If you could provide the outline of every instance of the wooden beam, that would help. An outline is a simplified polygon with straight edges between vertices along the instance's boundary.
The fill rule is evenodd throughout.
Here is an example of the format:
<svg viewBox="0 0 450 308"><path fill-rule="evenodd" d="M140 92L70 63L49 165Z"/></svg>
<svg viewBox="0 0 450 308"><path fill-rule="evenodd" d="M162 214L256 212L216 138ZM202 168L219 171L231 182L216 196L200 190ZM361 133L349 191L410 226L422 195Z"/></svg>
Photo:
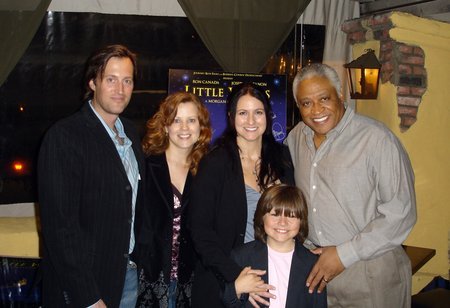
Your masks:
<svg viewBox="0 0 450 308"><path fill-rule="evenodd" d="M447 0L396 0L390 1L380 0L368 2L362 2L362 0L360 2L360 13L361 17L369 15L384 13L392 11L398 11L410 13L417 16L421 17L425 17L436 14L440 14L450 12L450 2Z"/></svg>

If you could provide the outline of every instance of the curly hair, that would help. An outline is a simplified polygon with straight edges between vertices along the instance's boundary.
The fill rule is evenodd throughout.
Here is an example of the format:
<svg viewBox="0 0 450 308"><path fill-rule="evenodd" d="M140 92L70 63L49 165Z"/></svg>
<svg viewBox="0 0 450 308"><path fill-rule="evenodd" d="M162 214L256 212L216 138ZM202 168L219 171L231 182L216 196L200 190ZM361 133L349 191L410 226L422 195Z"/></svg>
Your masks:
<svg viewBox="0 0 450 308"><path fill-rule="evenodd" d="M143 138L142 143L143 150L146 155L150 155L161 154L165 152L169 146L169 138L165 131L165 127L169 126L173 123L178 111L178 106L182 103L186 103L191 102L198 108L198 118L200 126L200 133L198 141L194 145L188 157L188 161L190 161L190 170L195 176L199 162L203 156L208 151L212 133L208 110L195 94L180 91L167 96L162 102L158 110L151 119L146 122L146 132Z"/></svg>
<svg viewBox="0 0 450 308"><path fill-rule="evenodd" d="M301 190L295 186L283 184L279 184L270 187L262 194L257 204L257 208L254 215L254 229L255 239L259 240L265 243L267 235L265 231L263 217L274 209L276 215L283 215L287 217L296 217L300 219L300 229L296 237L302 244L308 236L308 214L307 205Z"/></svg>

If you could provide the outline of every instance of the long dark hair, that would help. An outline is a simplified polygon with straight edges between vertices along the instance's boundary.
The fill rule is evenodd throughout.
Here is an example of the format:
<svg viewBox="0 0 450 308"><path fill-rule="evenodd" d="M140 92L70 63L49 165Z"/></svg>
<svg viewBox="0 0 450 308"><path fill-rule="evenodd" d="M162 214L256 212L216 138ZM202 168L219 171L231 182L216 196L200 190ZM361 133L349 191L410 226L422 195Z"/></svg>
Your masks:
<svg viewBox="0 0 450 308"><path fill-rule="evenodd" d="M233 151L239 150L236 139L237 135L235 124L235 120L237 105L240 98L245 95L249 95L261 101L264 107L267 125L262 137L262 144L260 168L258 179L258 184L263 191L274 181L284 176L283 167L288 163L283 160L282 145L277 142L274 137L272 131L272 118L273 114L269 98L264 90L258 86L252 83L241 83L233 88L227 98L227 104L226 109L228 118L227 123L227 127L222 135L217 141L216 145L225 147L229 150L230 156L235 166L237 157L233 155Z"/></svg>

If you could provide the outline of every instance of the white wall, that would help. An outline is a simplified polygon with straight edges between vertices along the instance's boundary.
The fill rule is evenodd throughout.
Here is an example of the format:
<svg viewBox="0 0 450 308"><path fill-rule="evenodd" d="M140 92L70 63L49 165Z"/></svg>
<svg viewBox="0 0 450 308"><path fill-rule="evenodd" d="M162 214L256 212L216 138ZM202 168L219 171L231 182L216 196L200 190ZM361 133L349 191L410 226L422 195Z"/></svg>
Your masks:
<svg viewBox="0 0 450 308"><path fill-rule="evenodd" d="M49 11L70 12L91 12L111 14L151 15L156 16L167 16L184 17L186 16L176 0L98 0L52 0L48 9Z"/></svg>

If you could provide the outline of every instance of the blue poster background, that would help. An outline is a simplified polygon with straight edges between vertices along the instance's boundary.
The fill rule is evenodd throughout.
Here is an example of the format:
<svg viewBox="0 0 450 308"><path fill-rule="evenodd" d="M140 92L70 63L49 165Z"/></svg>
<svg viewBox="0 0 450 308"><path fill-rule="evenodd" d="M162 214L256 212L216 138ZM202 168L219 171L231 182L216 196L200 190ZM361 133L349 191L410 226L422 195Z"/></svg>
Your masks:
<svg viewBox="0 0 450 308"><path fill-rule="evenodd" d="M177 69L169 69L169 94L179 91L184 91L193 93L199 96L209 111L213 130L213 141L217 139L222 133L226 126L226 99L233 86L243 82L252 82L258 85L265 90L269 97L273 113L273 124L272 129L275 139L280 142L286 137L286 95L287 83L285 75L257 74L187 70Z"/></svg>

